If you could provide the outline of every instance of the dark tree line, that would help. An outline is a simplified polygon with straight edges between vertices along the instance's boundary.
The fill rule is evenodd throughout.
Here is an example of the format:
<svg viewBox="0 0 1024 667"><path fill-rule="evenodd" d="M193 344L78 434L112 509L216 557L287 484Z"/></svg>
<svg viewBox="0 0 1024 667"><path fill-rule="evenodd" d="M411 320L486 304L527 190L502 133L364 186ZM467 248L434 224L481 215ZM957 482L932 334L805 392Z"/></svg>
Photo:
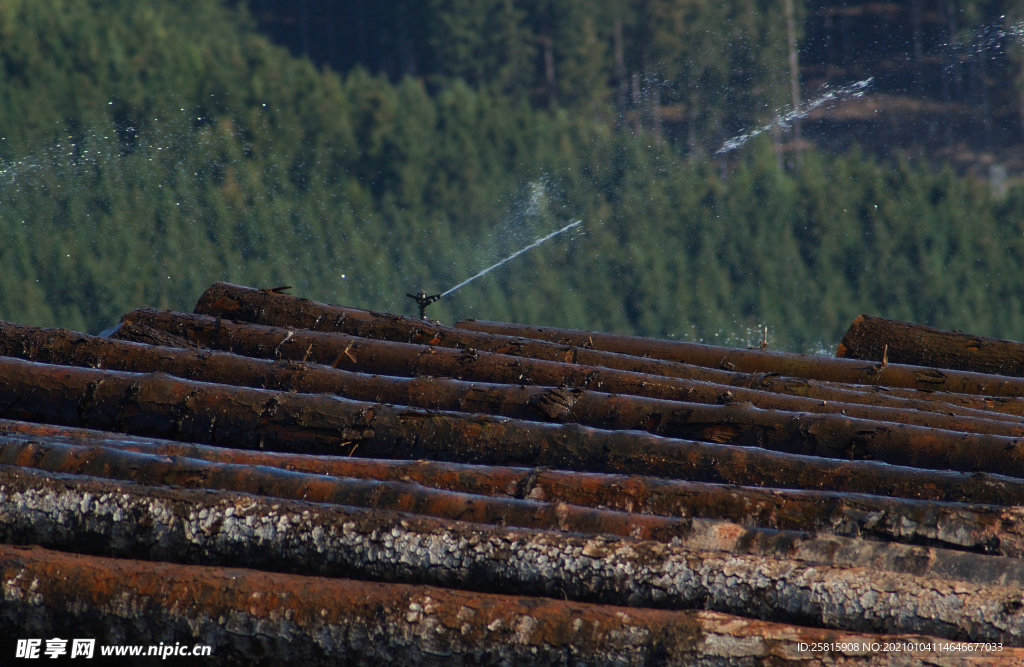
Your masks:
<svg viewBox="0 0 1024 667"><path fill-rule="evenodd" d="M213 0L116 0L99 4L46 0L12 0L0 17L0 86L0 319L101 331L134 306L187 309L217 279L263 286L289 284L313 299L413 314L406 291L446 289L548 232L581 218L585 224L431 306L444 321L470 316L742 344L755 341L767 323L772 347L811 349L834 344L855 316L865 312L1006 337L1024 338L1024 197L1018 188L994 198L987 183L906 160L877 161L857 149L833 156L807 148L799 169L780 168L775 144L793 139L767 132L723 159L711 157L723 138L767 121L792 95L787 12L772 3L624 3L619 17L602 4L538 4L534 14L506 2L422 3L408 26L417 77L360 66L342 75L277 47L259 31L258 11ZM795 3L792 27L802 41L807 8ZM322 23L310 1L310 49ZM355 42L369 54L385 52L376 41ZM395 13L367 14L365 22L397 20Z"/></svg>

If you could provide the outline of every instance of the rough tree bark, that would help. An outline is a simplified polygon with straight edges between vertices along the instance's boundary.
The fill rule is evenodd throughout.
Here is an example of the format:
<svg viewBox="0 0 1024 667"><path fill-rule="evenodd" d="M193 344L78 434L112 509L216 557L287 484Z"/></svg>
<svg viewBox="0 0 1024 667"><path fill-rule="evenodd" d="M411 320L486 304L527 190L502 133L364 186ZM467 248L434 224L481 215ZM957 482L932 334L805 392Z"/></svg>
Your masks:
<svg viewBox="0 0 1024 667"><path fill-rule="evenodd" d="M684 379L649 375L600 367L515 357L469 349L458 350L302 330L291 330L166 311L137 310L125 316L123 328L113 336L120 339L134 339L139 329L154 328L181 338L181 345L231 352L247 356L312 361L359 372L404 376L428 376L516 385L537 385L597 391L703 404L748 403L760 408L823 414L841 414L851 417L969 432L986 430L987 421L980 423L972 417L858 404L840 403ZM563 407L555 404L552 408L560 411Z"/></svg>
<svg viewBox="0 0 1024 667"><path fill-rule="evenodd" d="M61 424L252 449L350 455L358 449L361 456L392 458L436 458L475 463L521 462L569 469L650 474L675 478L690 467L691 454L700 444L632 431L604 431L576 425L554 425L485 416L414 409L352 401L331 396L286 393L182 380L161 374L138 374L47 365L0 357L0 417ZM705 423L716 439L750 443L754 448L777 446L792 453L832 458L870 459L907 467L996 472L1024 478L1024 450L1017 439L994 435L959 433L893 424L861 428L857 419L842 423L820 420L819 416L789 415L802 438L774 443L770 424L786 428L782 417L759 426L744 425L742 419L753 410L744 406L720 406L719 422ZM709 407L693 406L695 416ZM699 416L689 426L702 424Z"/></svg>
<svg viewBox="0 0 1024 667"><path fill-rule="evenodd" d="M267 466L318 475L416 483L433 488L472 494L532 499L656 515L728 519L746 527L810 531L975 551L1024 558L1023 511L1015 505L1024 505L1024 481L1005 477L924 471L887 467L897 472L902 490L918 500L905 500L847 491L869 488L876 493L893 491L886 478L872 479L869 472L839 480L836 491L770 489L668 480L648 477L569 472L538 468L479 466L428 461L399 461L254 452L128 436L82 429L0 420L0 433L14 433L44 438L46 442L94 446L246 466ZM946 498L995 500L1011 507L949 502ZM18 458L21 465L32 458Z"/></svg>
<svg viewBox="0 0 1024 667"><path fill-rule="evenodd" d="M521 334L488 329L472 330L478 326L519 328L519 325L468 321L449 327L407 317L319 303L294 296L218 282L204 293L195 307L195 313L276 327L353 335L357 337L499 353L507 355L595 366L759 389L765 373L775 374L769 390L827 400L855 402L848 392L861 389L855 385L889 385L932 392L938 389L974 394L987 394L993 379L974 375L953 374L945 388L943 376L932 369L887 369L882 377L876 364L832 360L821 357L754 351L595 333L524 327ZM876 395L860 402L898 407L910 406L882 402L888 397ZM629 340L625 350L605 348L603 341ZM1014 396L1024 396L1024 382L1016 383ZM680 358L676 344L691 352L692 357ZM667 355L659 355L661 344L669 346ZM153 333L151 339L140 342L155 342L161 333ZM805 378L803 383L791 384L792 378ZM543 336L542 332L555 332L555 336Z"/></svg>
<svg viewBox="0 0 1024 667"><path fill-rule="evenodd" d="M862 441L866 431L880 429L900 440L903 427L881 422L853 420L834 414L806 417L742 406L701 406L635 396L614 396L605 393L521 385L476 384L446 379L415 379L354 373L314 364L274 362L227 353L144 346L124 341L88 336L60 329L43 329L0 323L0 355L56 364L94 367L133 372L165 372L185 379L307 393L333 393L350 399L427 408L499 415L518 419L580 424L610 430L644 430L661 436L760 446L774 450L795 451L810 432L833 448L844 449ZM1024 436L1024 424L962 418L951 420L944 416L932 421L943 427L958 426L963 431L1015 437Z"/></svg>
<svg viewBox="0 0 1024 667"><path fill-rule="evenodd" d="M680 611L622 608L549 599L481 594L423 586L362 582L204 566L191 566L65 554L38 548L0 546L0 574L5 582L0 611L4 624L38 636L84 636L103 638L111 643L168 644L198 642L213 646L215 656L238 656L242 661L268 658L269 665L424 665L437 663L530 666L572 665L582 661L596 667L651 663L716 667L746 660L785 665L888 665L891 656L882 652L838 650L842 646L880 642L933 643L928 636L858 634L754 621L709 611ZM969 657L952 652L904 655L907 666L946 664L966 667ZM826 653L798 652L798 642L841 645ZM1011 658L1021 652L1006 648L1001 655Z"/></svg>
<svg viewBox="0 0 1024 667"><path fill-rule="evenodd" d="M458 323L454 327L483 332L561 342L566 345L590 344L596 349L750 373L771 372L786 376L854 384L862 384L991 396L1024 397L1024 380L1014 377L891 363L884 366L880 363L841 358L832 358L755 350L735 349L694 343L505 323L466 320Z"/></svg>
<svg viewBox="0 0 1024 667"><path fill-rule="evenodd" d="M999 586L1024 585L1024 560L950 550L832 536L817 536L801 531L772 531L744 528L732 522L701 519L658 520L670 529L645 530L647 521L639 523L629 544L634 547L602 564L611 571L636 571L645 568L664 572L670 559L684 558L690 551L711 551L787 560L795 563L864 568L923 577ZM485 561L478 560L491 534L472 518L453 520L454 510L445 518L432 513L426 527L413 531L419 540L448 533L458 552L438 561L460 561L459 569L484 574L473 582L432 579L430 572L439 562L406 564L411 573L404 577L392 573L402 562L402 549L397 549L398 562L388 563L385 571L375 572L338 552L361 551L359 545L336 543L316 546L315 554L332 553L335 565L315 566L293 555L270 565L260 560L280 551L258 534L241 537L233 548L222 547L211 556L216 563L227 562L238 551L234 564L299 572L317 571L322 574L471 587L487 590L487 583L502 579L500 572L487 567L486 560L496 559L500 549L491 549ZM7 468L7 500L0 500L0 514L11 527L6 536L23 542L74 549L74 541L88 537L91 549L105 541L95 533L113 533L116 513L103 519L93 509L81 510L83 493L62 498L52 493L33 496L42 482L22 469ZM245 503L257 517L273 515L278 522L285 520L272 509L279 499L306 500L298 487L281 482L282 471L257 469L246 474L223 464L183 461L189 478L205 474L215 481L199 485L194 495L238 500L237 494L257 490L259 498ZM147 483L162 483L169 477L166 467L149 455L111 451L84 453L63 445L52 445L39 463L48 472L101 469L104 477ZM558 508L571 517L560 527L539 520L530 531L513 524L499 534L504 543L518 536L517 544L506 549L511 554L541 551L530 537L538 535L551 544L578 543L580 535L607 538L624 535L603 532L603 526L632 515L605 512L580 530L573 530L573 513L580 516L579 508ZM327 533L384 531L394 533L393 524L403 520L414 523L420 512L400 513L383 506L368 505L370 512L393 519L383 528L379 518L368 521L361 510L344 509L338 518L313 493L309 499L317 502L299 509L309 513L311 525ZM175 525L182 524L182 534L146 515L147 498L121 510L120 516L134 516L160 537L160 548L189 553L189 541L199 534L199 543L218 542L180 516L181 512L169 512ZM589 583L576 590L608 591L594 600L609 603L625 603L637 593L608 585ZM131 528L131 520L122 519L127 525L117 527L116 549L126 555L124 531L141 534L145 528ZM507 583L520 591L533 584L531 576L512 577ZM180 505L196 517L205 504L186 500ZM562 587L550 582L531 593L548 594ZM70 490L78 482L62 477L54 483ZM90 493L97 497L122 490L107 487ZM89 458L84 465L71 460L80 456ZM70 518L57 509L71 506ZM668 543L673 547L667 551L655 545ZM65 537L53 542L54 530ZM91 552L110 556L110 549ZM310 539L291 540L309 546ZM145 496L147 486L133 492ZM461 499L453 499L448 506L458 506ZM272 489L261 488L261 482L268 482ZM169 475L177 482L185 475ZM207 563L208 559L192 560L186 562ZM0 488L4 488L4 477L0 474ZM472 544L470 555L462 551ZM111 525L101 528L104 519ZM321 485L324 480L308 480ZM579 591L575 599L586 597Z"/></svg>
<svg viewBox="0 0 1024 667"><path fill-rule="evenodd" d="M689 520L647 515L641 515L532 500L493 497L435 489L408 482L340 477L293 472L271 467L228 464L178 457L170 457L92 446L76 446L55 441L35 442L30 437L5 434L0 436L0 464L36 468L51 472L93 476L198 489L221 489L243 493L404 512L482 524L636 537L640 539L667 541L685 536L693 530ZM714 526L701 524L703 539L713 540Z"/></svg>
<svg viewBox="0 0 1024 667"><path fill-rule="evenodd" d="M886 354L889 362L1019 377L1024 376L1024 343L967 334L957 331L950 331L863 314L856 318L837 349L836 357L878 361Z"/></svg>

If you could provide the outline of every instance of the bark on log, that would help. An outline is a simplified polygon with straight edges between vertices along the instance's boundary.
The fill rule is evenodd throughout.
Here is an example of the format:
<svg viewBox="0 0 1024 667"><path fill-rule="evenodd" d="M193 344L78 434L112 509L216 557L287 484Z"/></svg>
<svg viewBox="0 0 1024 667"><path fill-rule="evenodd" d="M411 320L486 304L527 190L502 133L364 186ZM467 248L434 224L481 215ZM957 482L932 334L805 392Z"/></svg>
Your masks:
<svg viewBox="0 0 1024 667"><path fill-rule="evenodd" d="M291 394L182 380L161 374L138 374L47 365L0 357L0 417L61 424L251 449L352 455L357 448L361 456L389 458L428 458L485 463L517 462L602 472L623 472L678 477L698 443L629 431L605 431L574 425L553 425L477 415L400 408L319 395ZM747 406L719 406L719 422L705 424L715 437L748 443L756 448L772 446L795 450L787 453L837 458L868 459L911 467L996 472L1024 478L1024 450L1017 439L994 435L957 433L893 424L861 428L860 420L823 421L821 416L789 415L803 439L775 442L765 426L745 426L742 420L755 411ZM700 425L705 406L693 406L691 426ZM765 424L783 424L781 411ZM621 459L626 470L611 469Z"/></svg>
<svg viewBox="0 0 1024 667"><path fill-rule="evenodd" d="M224 446L305 453L345 454L381 458L424 458L473 463L522 463L567 469L691 478L696 468L712 462L719 469L728 458L736 465L769 465L774 473L759 472L775 486L790 486L805 473L790 473L816 459L783 454L770 455L759 448L720 446L665 438L637 432L609 432L571 425L549 425L490 417L397 408L317 395L288 394L179 380L160 374L145 375L42 365L8 358L0 362L0 417L87 427ZM946 467L1024 472L1024 448L1006 446L1012 440L996 436L953 434L954 438L925 437L895 451L882 452L874 446L885 441L886 431L865 432L854 453L880 458L881 453L898 462L904 459L914 467L928 467L936 462ZM717 471L702 473L721 481L732 473ZM823 480L815 480L809 488L822 488Z"/></svg>
<svg viewBox="0 0 1024 667"><path fill-rule="evenodd" d="M851 462L794 456L697 443L677 458L676 479L761 489L773 495L784 489L815 489L843 494L858 494L945 502L1011 506L1024 505L1024 480L1002 475L925 470L865 462ZM487 467L495 479L471 484L465 471L481 467L477 465L421 460L416 462L387 460L389 465L406 466L399 480L425 482L415 475L422 474L437 488L486 494L489 487L504 489L506 496L559 500L579 504L672 516L685 515L687 490L677 493L675 483L664 471L637 474L620 460L612 461L613 473L578 473L550 469L545 457L538 468ZM234 456L248 455L258 464L311 473L346 475L345 470L359 470L361 465L378 466L383 460L332 456L298 455L273 452L252 452L190 444L177 444L166 452L223 462L236 462ZM67 438L71 443L115 444L123 448L170 447L169 441L94 430L0 419L0 431ZM781 519L787 512L765 511L765 520ZM766 487L767 478L775 488ZM591 470L582 466L577 471Z"/></svg>
<svg viewBox="0 0 1024 667"><path fill-rule="evenodd" d="M1024 343L968 334L958 331L951 331L863 314L856 318L838 347L836 357L880 361L885 353L889 363L909 364L1018 377L1024 376Z"/></svg>
<svg viewBox="0 0 1024 667"><path fill-rule="evenodd" d="M298 328L327 333L338 333L378 340L421 344L447 348L470 349L521 357L593 366L756 389L823 400L929 411L960 412L954 407L935 405L934 396L893 396L877 392L865 393L859 385L876 383L828 383L810 374L779 378L777 372L759 370L736 372L726 365L682 363L648 358L647 354L621 354L596 349L589 334L574 341L571 346L532 337L510 337L439 325L412 318L320 303L288 295L217 282L203 294L194 310L197 314L290 329ZM142 342L154 342L167 333L152 333L143 327L130 339ZM935 391L934 378L930 376L912 388ZM789 355L809 363L821 358ZM128 330L134 326L129 318L124 325Z"/></svg>
<svg viewBox="0 0 1024 667"><path fill-rule="evenodd" d="M243 661L262 660L269 665L334 665L453 664L541 666L648 664L714 666L752 661L784 665L891 665L890 654L837 649L844 646L891 642L933 644L929 636L859 634L754 621L709 611L678 611L624 608L547 599L480 594L431 587L335 580L231 568L191 566L65 554L38 548L0 546L0 574L5 582L0 619L29 636L96 636L102 643L173 644L201 642L212 646L215 658L234 657ZM935 653L903 655L907 665L967 666L970 655L1016 659L1023 652L1008 647L1001 653ZM828 653L798 652L797 643L840 645Z"/></svg>
<svg viewBox="0 0 1024 667"><path fill-rule="evenodd" d="M878 362L754 350L737 349L693 343L602 333L465 319L454 326L474 331L560 342L566 345L591 344L596 349L748 373L777 373L782 376L821 380L848 384L873 385L991 396L1024 397L1024 380L1007 376L890 363L884 367Z"/></svg>
<svg viewBox="0 0 1024 667"><path fill-rule="evenodd" d="M574 599L614 604L651 604L658 597L652 590L638 591L604 580L604 576L563 584L540 566L566 560L566 552L597 544L613 544L600 567L606 572L652 571L656 579L680 567L676 562L695 552L721 552L733 555L786 560L799 567L818 564L839 568L863 568L927 578L997 586L1024 586L1024 562L1020 559L792 531L748 530L728 521L674 519L670 541L666 530L643 536L642 528L624 544L596 523L580 531L503 527L497 531L473 521L402 512L371 506L369 511L308 502L291 488L278 495L280 471L255 470L244 476L222 464L182 461L189 477L206 474L215 480L196 489L177 489L179 501L173 508L155 506L148 486L124 486L93 478L35 475L21 467L0 469L0 541L28 543L77 551L75 541L86 541L89 554L152 558L199 564L233 564L272 570L454 586L475 589L549 595L558 590ZM105 451L96 456L56 444L41 457L40 470L103 469L104 478L159 484L168 474L152 456ZM395 558L377 557L378 570L352 555L371 551L372 544L353 542L353 534L398 537L398 530L410 534L410 548L396 547ZM204 524L218 524L226 507L211 507L218 502L247 507L232 523L203 530ZM86 492L95 497L124 495L106 515L86 499ZM511 553L527 566L524 572L508 573L493 564ZM280 525L303 515L307 526L319 527L322 539ZM436 542L429 562L415 559L421 547L436 539L447 553L440 558ZM261 533L259 526L273 521L283 535L277 543ZM303 500L299 506L282 510L279 500ZM445 572L444 562L459 562L456 572ZM79 456L90 457L85 465L66 464ZM282 543L305 546L292 554ZM658 606L690 607L663 601ZM267 480L274 489L259 488ZM80 482L89 489L75 492Z"/></svg>
<svg viewBox="0 0 1024 667"><path fill-rule="evenodd" d="M245 466L266 466L310 474L399 482L413 482L432 488L481 495L530 499L656 515L730 520L746 528L807 531L963 550L1024 558L1024 509L1009 507L897 500L864 494L768 489L670 481L650 478L573 473L540 469L474 466L423 461L391 461L254 452L131 437L100 432L36 425L23 422L0 421L0 432L44 438L46 443L99 447ZM27 446L20 455L8 451L2 460L27 466L35 457ZM59 468L79 473L80 468ZM925 483L917 489L930 489Z"/></svg>
<svg viewBox="0 0 1024 667"><path fill-rule="evenodd" d="M522 358L473 350L457 350L331 334L275 328L166 311L137 310L125 316L124 322L133 324L113 335L120 339L130 338L139 327L155 328L188 341L188 345L256 357L312 361L358 372L405 376L428 376L516 385L537 385L596 391L702 404L749 403L760 408L823 414L841 414L851 417L968 432L984 432L990 422L962 416L847 403L838 403L684 379L648 375L599 367Z"/></svg>
<svg viewBox="0 0 1024 667"><path fill-rule="evenodd" d="M1024 398L1009 396L987 396L936 391L928 392L922 390L883 386L851 385L860 387L861 391L873 393L881 393L914 401L920 400L923 393L940 406L951 405L962 410L954 413L969 416L982 416L972 411L981 411L987 419L999 419L995 414L1000 414L1011 421L1018 422L1020 417L1024 416Z"/></svg>
<svg viewBox="0 0 1024 667"><path fill-rule="evenodd" d="M610 430L644 430L661 436L726 443L754 445L781 451L797 451L807 437L817 437L830 447L841 450L862 442L866 431L886 432L896 441L903 437L922 437L918 432L903 433L906 429L881 422L855 421L831 413L807 419L793 415L737 406L697 406L658 399L521 385L475 384L456 380L398 378L354 373L313 364L274 362L226 353L145 346L124 341L88 336L61 329L43 329L0 323L0 354L41 362L135 372L161 372L199 381L308 393L333 393L350 399L435 409L485 413L525 420L580 424ZM961 427L994 435L1024 436L1024 426L986 420L963 420Z"/></svg>
<svg viewBox="0 0 1024 667"><path fill-rule="evenodd" d="M692 532L690 520L648 515L641 515L532 500L500 498L435 489L408 482L339 477L293 472L271 467L219 463L175 456L171 457L93 446L77 446L50 439L40 443L27 435L1 434L0 439L0 465L30 467L51 472L102 477L152 484L164 484L196 489L221 489L243 493L395 511L489 525L507 525L525 528L629 536L647 540L670 541ZM714 530L701 524L703 532L712 535Z"/></svg>

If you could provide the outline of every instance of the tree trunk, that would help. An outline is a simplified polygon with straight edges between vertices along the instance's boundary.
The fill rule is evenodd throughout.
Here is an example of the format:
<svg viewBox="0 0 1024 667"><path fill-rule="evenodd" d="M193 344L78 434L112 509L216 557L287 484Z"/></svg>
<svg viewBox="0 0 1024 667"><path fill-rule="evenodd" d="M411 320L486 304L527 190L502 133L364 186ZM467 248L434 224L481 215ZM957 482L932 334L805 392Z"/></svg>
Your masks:
<svg viewBox="0 0 1024 667"><path fill-rule="evenodd" d="M630 664L719 666L732 655L765 663L794 664L811 660L822 667L891 664L889 654L845 647L877 643L934 643L930 637L915 635L886 636L804 628L739 618L715 612L621 608L559 600L485 594L429 587L330 579L217 567L180 565L67 554L38 548L0 546L0 574L5 582L4 597L0 599L0 616L8 626L34 636L97 637L101 642L174 645L178 642L212 645L214 656L233 655L246 662L274 657L272 664L330 665L457 664L537 666L569 665L568 657L596 667ZM797 643L839 645L829 652L798 652ZM906 666L925 666L925 658L904 652ZM936 655L976 655L941 651L924 656L934 665ZM1010 659L1023 653L1007 647L1000 655ZM899 625L911 625L911 614Z"/></svg>
<svg viewBox="0 0 1024 667"><path fill-rule="evenodd" d="M622 22L621 17L616 17L613 22L613 36L614 46L615 68L617 88L617 104L619 115L619 124L621 125L625 117L626 109L626 102L629 83L625 62Z"/></svg>
<svg viewBox="0 0 1024 667"><path fill-rule="evenodd" d="M945 331L931 327L866 315L856 318L837 349L837 356L854 359L880 360L887 349L888 361L894 363L925 365L941 368L1018 377L1024 376L1024 343L971 335L956 331Z"/></svg>
<svg viewBox="0 0 1024 667"><path fill-rule="evenodd" d="M1024 397L1024 381L1016 378L962 370L940 370L930 367L902 365L894 362L884 366L877 362L867 363L859 360L729 348L700 344L618 335L493 322L466 320L455 324L456 328L506 335L558 341L570 346L591 343L595 349L667 360L750 373L764 372L777 373L784 376L857 384L863 384L1000 397Z"/></svg>
<svg viewBox="0 0 1024 667"><path fill-rule="evenodd" d="M631 93L634 130L634 136L639 137L642 132L642 113L640 91L640 81L638 72L632 72L631 81L632 88Z"/></svg>
<svg viewBox="0 0 1024 667"><path fill-rule="evenodd" d="M784 5L786 20L788 55L790 78L791 98L795 115L793 125L793 136L796 165L799 170L801 164L802 137L801 126L801 100L798 56L795 25L796 21L793 0L785 0Z"/></svg>
<svg viewBox="0 0 1024 667"><path fill-rule="evenodd" d="M712 445L659 437L634 431L604 431L573 425L550 425L477 415L409 409L317 395L284 393L180 380L161 374L139 374L52 366L4 358L0 362L0 417L61 424L249 449L352 455L387 458L425 458L474 463L522 463L580 470L690 478L696 458L712 457L723 462L727 451L739 459L765 455L760 446L773 444L773 436L763 428L723 421L705 424L706 437L755 443L753 448L722 447L721 456L713 454ZM894 425L861 428L855 419L844 427L802 415L792 415L804 440L777 445L815 456L869 459L913 467L995 472L1024 477L1024 449L1012 437L966 434ZM739 419L749 407L725 406L723 414ZM703 406L694 406L692 428L700 424ZM834 426L850 443L835 446ZM768 476L776 486L788 486L777 477Z"/></svg>
<svg viewBox="0 0 1024 667"><path fill-rule="evenodd" d="M567 362L748 387L756 379L744 374L776 373L787 378L806 378L816 390L844 388L823 386L820 381L971 394L1024 397L1024 382L963 372L940 372L932 368L908 368L896 365L884 367L852 360L723 347L610 334L467 320L448 328L412 318L324 304L297 297L218 282L204 293L195 307L195 313L264 325L352 335L364 338L479 350L532 358ZM814 394L822 400L854 402L847 394ZM718 372L708 373L676 364L656 364L657 360L678 362ZM555 347L535 344L543 341L555 343Z"/></svg>
<svg viewBox="0 0 1024 667"><path fill-rule="evenodd" d="M521 385L482 384L440 379L414 379L354 373L318 365L268 361L228 353L154 347L90 336L59 329L43 329L0 323L0 355L56 364L96 367L131 372L163 372L192 380L307 393L333 393L350 399L435 409L494 414L523 420L574 423L610 430L644 430L662 436L763 446L770 449L790 451L808 437L812 418L833 447L844 448L862 440L864 429L895 429L893 437L900 438L901 427L881 422L853 421L841 415L825 414L811 418L734 406L701 406L635 396L615 396L605 393ZM937 426L1013 437L1024 436L1024 424L950 417L945 415L923 415Z"/></svg>
<svg viewBox="0 0 1024 667"><path fill-rule="evenodd" d="M395 461L255 452L137 438L100 432L0 420L0 432L45 437L48 444L84 445L163 456L174 456L245 467L266 466L312 475L422 484L426 487L479 495L532 499L655 515L729 520L747 528L808 531L962 550L1024 558L1024 526L1019 512L1012 508L903 500L853 493L767 489L682 482L616 475L581 474L543 469L473 466L425 461ZM12 448L6 451L3 462L36 466L42 450L25 448L16 453L17 439L8 439ZM310 485L319 496L307 498L305 487L298 498L356 504L324 492L322 483ZM920 499L922 492L936 494L937 486L926 478L910 479ZM1011 490L1003 487L1001 500L1024 505L1024 482L1018 482L1016 500L1010 496ZM61 471L83 473L82 460L59 460ZM49 454L46 462L52 462L57 455ZM274 493L282 495L279 484Z"/></svg>
<svg viewBox="0 0 1024 667"><path fill-rule="evenodd" d="M468 348L459 350L349 336L262 326L167 311L138 310L125 315L121 329L113 335L120 339L135 339L137 331L155 328L182 339L180 345L232 352L247 356L312 361L363 373L405 376L447 377L460 380L490 382L511 385L536 385L597 391L700 404L749 403L759 408L820 414L830 414L964 432L996 431L1016 435L1015 427L964 416L785 395L753 389L576 364L515 357ZM764 378L758 380L774 387L786 382L795 391L807 390L807 381ZM551 409L561 411L569 405L551 405Z"/></svg>

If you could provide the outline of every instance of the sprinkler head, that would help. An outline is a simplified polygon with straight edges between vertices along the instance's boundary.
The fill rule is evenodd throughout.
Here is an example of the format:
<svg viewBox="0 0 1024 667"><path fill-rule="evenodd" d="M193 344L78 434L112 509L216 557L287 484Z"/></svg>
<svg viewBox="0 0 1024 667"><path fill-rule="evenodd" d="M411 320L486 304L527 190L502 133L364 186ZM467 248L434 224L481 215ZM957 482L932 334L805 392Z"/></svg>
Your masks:
<svg viewBox="0 0 1024 667"><path fill-rule="evenodd" d="M428 321L426 314L426 308L428 306L441 298L441 294L429 295L422 289L415 295L407 293L407 296L415 301L419 307L420 311L420 319L424 321Z"/></svg>

